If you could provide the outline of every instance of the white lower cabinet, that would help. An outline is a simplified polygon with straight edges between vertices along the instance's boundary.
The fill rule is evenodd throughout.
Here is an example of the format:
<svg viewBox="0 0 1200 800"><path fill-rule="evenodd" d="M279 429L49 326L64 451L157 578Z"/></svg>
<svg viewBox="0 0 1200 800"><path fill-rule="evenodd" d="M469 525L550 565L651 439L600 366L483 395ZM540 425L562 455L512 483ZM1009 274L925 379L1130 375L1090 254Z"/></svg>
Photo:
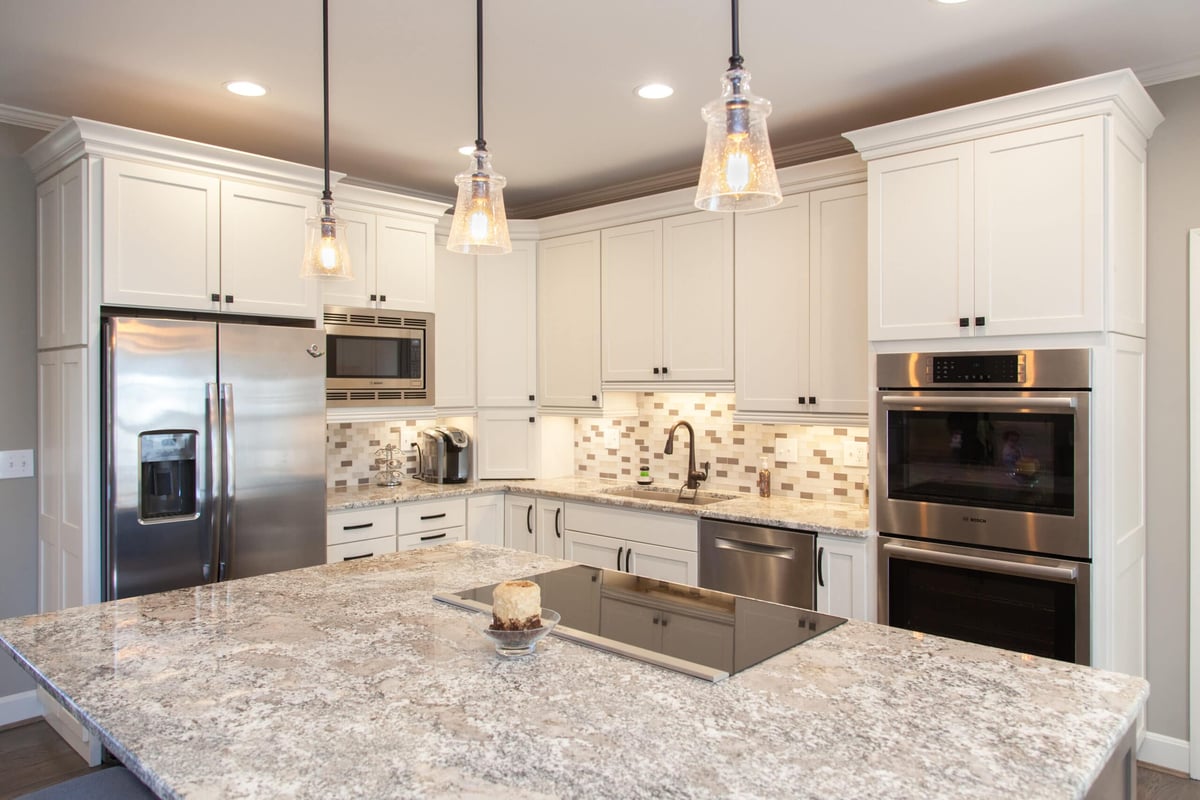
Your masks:
<svg viewBox="0 0 1200 800"><path fill-rule="evenodd" d="M490 495L472 496L467 499L466 511L467 515L466 530L468 540L489 544L504 545L504 506L505 494L490 494Z"/></svg>
<svg viewBox="0 0 1200 800"><path fill-rule="evenodd" d="M327 563L359 559L396 551L396 507L389 505L376 507L330 512L327 516Z"/></svg>
<svg viewBox="0 0 1200 800"><path fill-rule="evenodd" d="M350 561L395 552L397 544L395 535L387 536L327 546L327 563L334 563L344 561Z"/></svg>
<svg viewBox="0 0 1200 800"><path fill-rule="evenodd" d="M561 501L537 498L534 513L537 544L537 552L560 559L564 558L565 550L564 537L565 533L564 516L565 504Z"/></svg>
<svg viewBox="0 0 1200 800"><path fill-rule="evenodd" d="M402 534L397 537L397 550L401 551L433 546L454 542L466 540L466 526L456 526L443 529Z"/></svg>
<svg viewBox="0 0 1200 800"><path fill-rule="evenodd" d="M517 495L507 495L504 500L504 546L514 549L529 552L537 552L537 541L535 532L534 513L536 502L535 498Z"/></svg>
<svg viewBox="0 0 1200 800"><path fill-rule="evenodd" d="M465 497L451 498L401 504L397 506L397 550L407 550L466 540L467 509Z"/></svg>
<svg viewBox="0 0 1200 800"><path fill-rule="evenodd" d="M844 617L866 620L874 620L876 615L871 603L870 579L873 574L869 556L872 551L866 539L852 539L822 535L817 539L817 611Z"/></svg>
<svg viewBox="0 0 1200 800"><path fill-rule="evenodd" d="M696 518L597 506L589 504L565 503L564 555L566 559L608 569L614 569L648 577L696 586L698 578L698 529Z"/></svg>

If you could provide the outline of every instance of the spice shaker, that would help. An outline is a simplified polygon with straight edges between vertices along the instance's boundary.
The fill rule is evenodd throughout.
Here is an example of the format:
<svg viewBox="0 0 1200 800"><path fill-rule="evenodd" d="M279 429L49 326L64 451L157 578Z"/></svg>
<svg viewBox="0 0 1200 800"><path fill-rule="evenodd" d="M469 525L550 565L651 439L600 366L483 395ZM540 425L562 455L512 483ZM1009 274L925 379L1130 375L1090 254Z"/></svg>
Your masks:
<svg viewBox="0 0 1200 800"><path fill-rule="evenodd" d="M760 497L770 497L771 493L771 473L768 465L769 461L766 457L760 458L760 467L757 480L759 493Z"/></svg>

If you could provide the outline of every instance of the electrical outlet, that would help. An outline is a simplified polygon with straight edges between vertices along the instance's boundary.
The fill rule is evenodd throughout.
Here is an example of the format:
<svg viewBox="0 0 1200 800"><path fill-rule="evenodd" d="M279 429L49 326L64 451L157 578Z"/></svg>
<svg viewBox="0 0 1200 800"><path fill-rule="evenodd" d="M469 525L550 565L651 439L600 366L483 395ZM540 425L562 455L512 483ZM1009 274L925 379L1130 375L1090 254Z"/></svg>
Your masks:
<svg viewBox="0 0 1200 800"><path fill-rule="evenodd" d="M798 445L795 439L785 437L775 439L775 461L794 462L798 461Z"/></svg>
<svg viewBox="0 0 1200 800"><path fill-rule="evenodd" d="M868 445L866 442L850 441L845 441L843 451L843 464L847 467L859 467L864 468L868 467Z"/></svg>
<svg viewBox="0 0 1200 800"><path fill-rule="evenodd" d="M416 428L410 430L407 428L402 428L399 435L399 446L402 452L412 452L415 448L418 436Z"/></svg>
<svg viewBox="0 0 1200 800"><path fill-rule="evenodd" d="M32 477L34 473L33 460L33 450L13 450L11 451L0 451L0 479Z"/></svg>
<svg viewBox="0 0 1200 800"><path fill-rule="evenodd" d="M618 429L614 428L609 428L605 430L604 437L604 444L607 449L618 449L620 444L620 433Z"/></svg>

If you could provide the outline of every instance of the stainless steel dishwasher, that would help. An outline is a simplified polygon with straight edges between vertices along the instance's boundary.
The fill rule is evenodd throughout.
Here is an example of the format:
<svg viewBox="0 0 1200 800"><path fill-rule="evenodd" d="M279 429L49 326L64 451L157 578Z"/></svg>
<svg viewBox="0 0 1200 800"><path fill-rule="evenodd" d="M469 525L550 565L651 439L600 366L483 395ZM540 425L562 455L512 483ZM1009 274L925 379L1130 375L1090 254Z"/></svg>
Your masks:
<svg viewBox="0 0 1200 800"><path fill-rule="evenodd" d="M806 532L701 518L699 529L699 582L702 587L807 609L815 609L815 589L814 572L816 535Z"/></svg>

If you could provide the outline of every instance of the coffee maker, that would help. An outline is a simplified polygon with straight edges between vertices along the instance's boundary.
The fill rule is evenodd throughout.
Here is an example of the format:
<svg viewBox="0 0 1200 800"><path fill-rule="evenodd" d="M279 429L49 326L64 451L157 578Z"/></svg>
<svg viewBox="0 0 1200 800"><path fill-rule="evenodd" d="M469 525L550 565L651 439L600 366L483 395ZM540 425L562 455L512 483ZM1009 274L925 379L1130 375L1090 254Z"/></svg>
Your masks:
<svg viewBox="0 0 1200 800"><path fill-rule="evenodd" d="M471 455L469 436L464 430L447 426L437 426L420 431L417 443L419 468L416 478L431 483L461 483L469 480Z"/></svg>

